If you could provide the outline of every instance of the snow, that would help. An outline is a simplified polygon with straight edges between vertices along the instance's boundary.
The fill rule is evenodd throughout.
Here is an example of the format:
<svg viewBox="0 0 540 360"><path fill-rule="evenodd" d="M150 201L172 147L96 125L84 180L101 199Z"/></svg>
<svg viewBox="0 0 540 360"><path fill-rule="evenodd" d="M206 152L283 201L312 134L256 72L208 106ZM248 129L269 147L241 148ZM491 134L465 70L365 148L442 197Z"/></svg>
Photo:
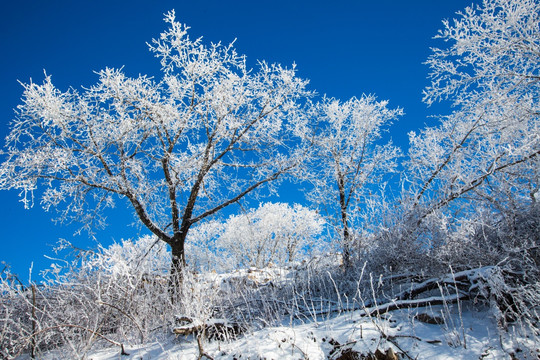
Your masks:
<svg viewBox="0 0 540 360"><path fill-rule="evenodd" d="M421 299L398 299L405 293L398 293L393 302L368 305L364 308L346 311L333 308L328 311L287 320L277 326L254 326L235 338L226 340L202 340L203 352L214 359L232 360L257 359L275 360L298 359L340 359L343 354L372 354L377 350L385 352L391 349L402 359L538 359L538 350L536 354L526 353L525 349L540 349L540 344L535 344L518 329L509 328L507 332L500 331L491 309L472 300L457 300L457 294L443 296L425 296ZM168 331L161 328L141 344L138 339L125 340L123 344L126 355L122 355L120 347L101 342L95 343L95 349L87 353L86 359L96 360L199 359L200 351L196 335L175 335L172 328ZM243 282L254 288L263 289L270 284L281 286L293 280L303 263L298 263L293 266L242 269L227 273L210 272L201 274L205 282L212 283L226 292L233 282ZM176 329L226 324L227 319L207 318L190 318L178 316L187 319L185 324L177 324ZM456 273L451 277L442 276L441 281L452 282L456 279L478 277L492 270L488 267ZM67 359L71 356L59 349L39 355L42 360ZM325 267L336 263L337 257L328 256L321 259L321 266ZM430 281L410 286L409 291L429 287ZM25 360L30 358L27 354L18 359Z"/></svg>
<svg viewBox="0 0 540 360"><path fill-rule="evenodd" d="M463 329L456 306L446 308L442 305L428 308L418 308L397 310L379 317L361 317L361 311L343 313L330 319L265 328L245 334L232 341L204 341L204 351L215 359L280 359L338 359L341 351L348 349L366 355L378 349L385 351L391 347L404 360L403 349L412 359L511 359L507 351L517 345L502 341L493 320L486 311L478 311L466 305L461 315L463 322ZM97 351L89 355L87 359L102 360L131 359L135 360L150 359L160 360L171 359L198 359L199 352L196 339L191 336L185 337L171 335L149 343L126 346L125 351L130 355L122 356L119 348L111 348ZM418 313L446 318L445 324L439 325L420 322L417 318ZM43 359L53 359L58 357L59 353L50 353ZM518 351L515 358L520 358Z"/></svg>

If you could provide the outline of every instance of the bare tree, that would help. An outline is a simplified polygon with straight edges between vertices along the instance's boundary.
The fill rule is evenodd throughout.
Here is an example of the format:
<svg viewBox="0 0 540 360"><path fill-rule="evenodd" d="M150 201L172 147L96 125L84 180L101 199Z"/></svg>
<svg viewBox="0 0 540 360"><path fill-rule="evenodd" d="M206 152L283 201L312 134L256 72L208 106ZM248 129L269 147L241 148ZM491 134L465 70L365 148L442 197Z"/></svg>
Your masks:
<svg viewBox="0 0 540 360"><path fill-rule="evenodd" d="M368 187L381 181L384 175L395 170L400 151L389 142L383 145L379 144L383 128L403 114L401 109L387 109L387 101L376 101L375 97L371 95L351 99L345 102L326 98L317 106L317 116L320 121L319 133L316 137L316 145L311 166L314 186L314 190L308 194L310 198L324 209L340 233L344 264L350 267L352 232L351 223L363 196L367 193Z"/></svg>
<svg viewBox="0 0 540 360"><path fill-rule="evenodd" d="M305 89L307 81L295 77L295 69L259 62L256 69L247 68L245 57L237 54L232 45L204 44L202 39L191 40L187 33L188 27L177 22L174 12L169 12L164 19L171 26L148 47L161 61L163 77L159 82L145 76L130 79L119 70L108 68L99 72L98 84L79 92L73 89L63 92L53 86L50 76L46 76L43 84L24 84L23 101L12 124L0 170L0 189L21 189L25 206L32 206L33 191L40 185L45 188L41 202L45 209L58 209L60 221L80 221L87 230L104 225L102 210L113 205L115 200L124 198L131 207L140 223L172 248L172 273L176 273L185 263L184 243L190 227L198 222L279 179L301 162L303 145L297 136L306 126L300 102L309 94Z"/></svg>

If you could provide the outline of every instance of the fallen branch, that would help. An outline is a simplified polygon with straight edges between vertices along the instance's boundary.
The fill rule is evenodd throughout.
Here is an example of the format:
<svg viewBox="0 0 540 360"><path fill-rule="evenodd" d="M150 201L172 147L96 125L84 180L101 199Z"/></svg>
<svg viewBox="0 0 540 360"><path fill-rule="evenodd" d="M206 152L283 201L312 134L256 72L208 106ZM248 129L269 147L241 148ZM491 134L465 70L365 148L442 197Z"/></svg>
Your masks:
<svg viewBox="0 0 540 360"><path fill-rule="evenodd" d="M425 292L438 289L440 285L445 285L456 286L465 291L469 292L477 287L477 280L482 274L491 269L491 267L483 267L475 269L463 271L456 273L453 277L451 273L444 276L445 277L429 279L423 282L412 286L408 289L399 293L395 297L396 300L406 300L411 299Z"/></svg>
<svg viewBox="0 0 540 360"><path fill-rule="evenodd" d="M370 308L366 308L361 311L363 311L360 315L361 317L365 316L369 316L375 313L379 314L383 314L391 311L398 310L403 308L416 307L423 307L437 305L441 305L445 303L451 303L456 302L459 300L467 300L470 295L461 293L443 297L441 296L436 296L423 299L411 300L402 300L394 301L384 304L380 305L376 305Z"/></svg>
<svg viewBox="0 0 540 360"><path fill-rule="evenodd" d="M175 335L189 336L190 335L198 335L207 332L209 340L220 336L224 337L227 334L237 335L241 333L241 328L239 324L231 323L224 319L213 319L203 323L199 322L187 317L182 317L177 320L187 322L188 324L176 327L172 330Z"/></svg>

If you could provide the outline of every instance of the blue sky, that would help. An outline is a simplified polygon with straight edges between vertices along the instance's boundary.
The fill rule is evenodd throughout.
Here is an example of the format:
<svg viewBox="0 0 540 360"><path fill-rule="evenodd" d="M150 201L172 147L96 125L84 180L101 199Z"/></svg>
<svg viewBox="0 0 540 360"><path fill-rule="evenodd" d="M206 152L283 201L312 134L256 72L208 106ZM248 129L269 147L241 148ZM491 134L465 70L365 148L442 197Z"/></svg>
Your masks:
<svg viewBox="0 0 540 360"><path fill-rule="evenodd" d="M404 0L264 1L117 1L19 0L0 3L0 39L2 55L0 59L0 136L2 140L8 132L14 109L20 102L22 88L18 82L42 82L44 69L58 88L89 86L98 79L94 72L105 67L122 67L129 76L141 74L159 75L159 63L148 50L146 43L165 29L163 13L175 8L178 20L190 26L191 37L204 36L206 41L229 43L235 39L238 52L246 55L251 66L259 59L289 65L296 62L300 77L310 79L310 89L344 100L367 93L390 101L390 107L403 107L406 115L390 129L390 137L406 151L408 132L434 122L428 116L449 110L444 106L428 109L421 101L421 91L427 84L428 67L423 64L436 42L432 38L441 27L441 20L455 17L455 13L471 4L472 0ZM37 204L33 209L24 210L15 191L0 191L0 259L10 264L23 280L28 280L28 269L33 261L35 274L50 262L42 255L51 253L51 246L61 237L83 247L94 245L85 234L73 238L74 228L52 224L52 214L46 213ZM109 215L110 227L97 233L97 239L106 244L122 238L138 237L139 231L129 226L131 214L122 208Z"/></svg>

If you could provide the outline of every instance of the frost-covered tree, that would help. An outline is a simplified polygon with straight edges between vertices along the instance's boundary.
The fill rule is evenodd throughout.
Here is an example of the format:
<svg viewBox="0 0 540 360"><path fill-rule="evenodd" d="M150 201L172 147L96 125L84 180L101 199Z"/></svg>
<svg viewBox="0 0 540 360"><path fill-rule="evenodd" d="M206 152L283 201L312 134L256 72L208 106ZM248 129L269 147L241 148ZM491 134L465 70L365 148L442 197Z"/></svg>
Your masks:
<svg viewBox="0 0 540 360"><path fill-rule="evenodd" d="M444 42L440 49L434 49L427 62L430 67L431 85L424 90L426 104L448 100L454 108L451 114L440 119L440 124L410 135L411 146L406 167L407 193L402 199L406 225L393 243L405 244L396 248L400 250L412 242L421 243L416 254L397 262L408 264L408 268L432 271L447 271L448 265L460 269L490 265L496 275L487 280L490 307L500 324L512 323L526 333L537 334L538 314L530 309L538 309L540 296L540 259L538 251L540 244L540 207L538 202L540 185L540 4L537 0L484 0L480 6L466 8L453 22L446 21L436 37Z"/></svg>
<svg viewBox="0 0 540 360"><path fill-rule="evenodd" d="M441 100L449 100L455 109L451 115L442 118L439 126L426 128L418 134L410 133L411 148L408 165L410 180L414 185L410 196L416 208L423 204L424 209L420 211L420 220L440 209L461 200L476 206L470 199L475 197L499 206L510 197L529 203L535 203L539 192L538 171L540 148L540 4L533 0L485 0L481 6L466 8L454 22L444 21L443 28L436 37L444 42L446 46L440 49L435 48L427 63L430 67L431 85L424 90L424 100L429 104Z"/></svg>
<svg viewBox="0 0 540 360"><path fill-rule="evenodd" d="M346 266L350 265L353 235L354 218L370 186L376 185L382 180L384 175L395 170L400 152L391 142L380 144L383 129L403 113L401 109L388 109L388 101L377 101L373 95L359 97L344 102L334 99L325 98L316 108L316 114L320 123L319 132L315 137L315 148L310 166L314 189L308 194L310 199L325 211L340 236L344 262Z"/></svg>
<svg viewBox="0 0 540 360"><path fill-rule="evenodd" d="M394 213L401 222L379 236L385 245L380 247L382 262L392 263L406 271L419 268L446 271L449 264L456 268L498 263L516 254L529 259L520 261L524 263L531 261L538 246L538 201L540 186L540 81L540 5L537 1L489 0L478 6L466 8L454 21L443 21L443 28L436 37L441 43L441 49L434 49L427 62L430 67L431 85L424 90L425 103L448 102L453 106L450 115L439 117L439 122L420 131L409 133L410 147L407 160L404 164L402 195Z"/></svg>
<svg viewBox="0 0 540 360"><path fill-rule="evenodd" d="M300 253L307 253L320 247L318 236L322 233L324 222L322 218L316 211L297 204L293 206L283 203L262 203L259 208L250 210L238 215L233 215L225 221L223 233L217 239L217 247L227 255L224 256L234 260L234 267L251 266L262 268L272 263L282 265L297 260Z"/></svg>
<svg viewBox="0 0 540 360"><path fill-rule="evenodd" d="M120 70L106 69L99 72L99 82L87 89L61 91L52 84L51 77L47 75L42 85L34 83L24 84L23 100L11 125L0 171L0 189L22 189L24 205L31 206L34 191L40 184L44 189L41 203L46 210L57 209L61 221L80 221L86 229L104 225L102 210L113 206L116 199L124 200L134 211L136 219L158 238L169 245L172 251L172 272L176 271L185 264L184 243L190 228L195 224L280 178L300 163L303 152L298 149L303 144L297 137L305 126L305 120L299 104L309 94L305 89L307 81L296 78L295 69L259 62L257 68L251 69L246 65L246 58L237 54L232 45L206 44L200 39L192 40L188 35L188 28L175 20L174 12L169 12L164 19L170 27L149 45L151 51L160 59L163 76L159 81L145 76L130 78Z"/></svg>

